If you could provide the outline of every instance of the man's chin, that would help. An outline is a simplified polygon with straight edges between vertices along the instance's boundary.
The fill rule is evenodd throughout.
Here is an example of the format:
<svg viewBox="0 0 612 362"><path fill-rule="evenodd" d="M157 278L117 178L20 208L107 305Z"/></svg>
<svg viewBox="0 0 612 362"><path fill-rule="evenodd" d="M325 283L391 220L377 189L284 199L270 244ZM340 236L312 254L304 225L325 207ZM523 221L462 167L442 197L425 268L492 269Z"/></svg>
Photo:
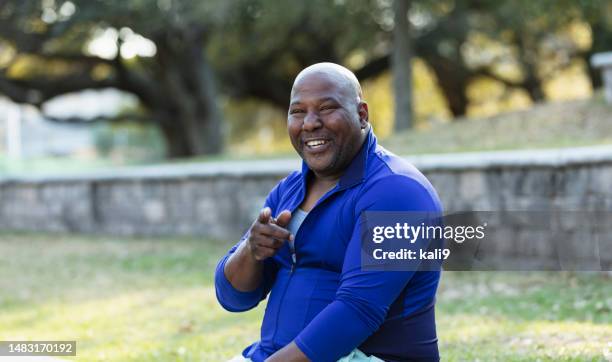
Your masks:
<svg viewBox="0 0 612 362"><path fill-rule="evenodd" d="M316 160L306 159L306 163L310 169L311 170L315 173L321 175L327 174L330 170L332 168L331 165L331 161L329 160Z"/></svg>

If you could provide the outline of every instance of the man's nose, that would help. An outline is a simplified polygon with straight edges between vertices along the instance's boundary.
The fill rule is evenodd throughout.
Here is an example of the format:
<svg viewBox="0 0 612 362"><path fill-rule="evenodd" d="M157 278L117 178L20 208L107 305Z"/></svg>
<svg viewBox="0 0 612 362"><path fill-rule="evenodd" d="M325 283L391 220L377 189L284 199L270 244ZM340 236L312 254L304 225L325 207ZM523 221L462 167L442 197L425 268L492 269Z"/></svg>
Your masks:
<svg viewBox="0 0 612 362"><path fill-rule="evenodd" d="M322 122L318 113L316 112L308 112L305 117L303 123L302 129L305 131L312 131L322 126Z"/></svg>

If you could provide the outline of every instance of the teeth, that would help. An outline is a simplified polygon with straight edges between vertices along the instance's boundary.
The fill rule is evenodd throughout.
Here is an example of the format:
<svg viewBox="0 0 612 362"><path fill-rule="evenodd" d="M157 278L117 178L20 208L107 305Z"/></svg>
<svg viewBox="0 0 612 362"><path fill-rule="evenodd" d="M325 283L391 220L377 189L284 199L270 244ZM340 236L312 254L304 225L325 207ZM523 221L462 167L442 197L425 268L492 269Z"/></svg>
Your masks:
<svg viewBox="0 0 612 362"><path fill-rule="evenodd" d="M313 147L325 144L327 142L323 140L311 140L313 141L309 141L305 144L310 147Z"/></svg>

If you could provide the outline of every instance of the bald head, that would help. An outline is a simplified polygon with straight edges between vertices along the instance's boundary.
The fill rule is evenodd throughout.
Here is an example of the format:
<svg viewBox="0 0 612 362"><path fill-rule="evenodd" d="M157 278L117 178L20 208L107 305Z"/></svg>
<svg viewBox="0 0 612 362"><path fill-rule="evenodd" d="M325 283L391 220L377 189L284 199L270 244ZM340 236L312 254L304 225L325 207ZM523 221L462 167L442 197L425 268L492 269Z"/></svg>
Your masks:
<svg viewBox="0 0 612 362"><path fill-rule="evenodd" d="M312 77L321 77L326 78L337 86L338 89L351 99L355 100L357 102L362 101L362 91L358 80L354 73L348 69L335 63L324 62L312 65L304 69L297 75L293 84L291 95L293 96L296 89L302 82Z"/></svg>
<svg viewBox="0 0 612 362"><path fill-rule="evenodd" d="M345 67L331 63L318 63L305 69L298 74L293 85L288 113L288 132L293 146L318 179L336 181L348 166L363 144L369 132L368 111L367 103L362 100L361 88L355 75Z"/></svg>

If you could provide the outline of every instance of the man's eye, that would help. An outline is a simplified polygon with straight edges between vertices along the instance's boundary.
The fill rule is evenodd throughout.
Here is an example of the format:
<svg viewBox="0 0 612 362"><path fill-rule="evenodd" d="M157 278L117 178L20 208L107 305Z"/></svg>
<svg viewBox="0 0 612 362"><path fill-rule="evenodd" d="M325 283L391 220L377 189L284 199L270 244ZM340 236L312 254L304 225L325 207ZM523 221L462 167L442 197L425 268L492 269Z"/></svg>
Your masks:
<svg viewBox="0 0 612 362"><path fill-rule="evenodd" d="M330 111L336 109L337 107L333 105L329 105L321 107L321 111Z"/></svg>
<svg viewBox="0 0 612 362"><path fill-rule="evenodd" d="M303 110L299 109L294 109L290 111L290 114L294 114L303 113Z"/></svg>

